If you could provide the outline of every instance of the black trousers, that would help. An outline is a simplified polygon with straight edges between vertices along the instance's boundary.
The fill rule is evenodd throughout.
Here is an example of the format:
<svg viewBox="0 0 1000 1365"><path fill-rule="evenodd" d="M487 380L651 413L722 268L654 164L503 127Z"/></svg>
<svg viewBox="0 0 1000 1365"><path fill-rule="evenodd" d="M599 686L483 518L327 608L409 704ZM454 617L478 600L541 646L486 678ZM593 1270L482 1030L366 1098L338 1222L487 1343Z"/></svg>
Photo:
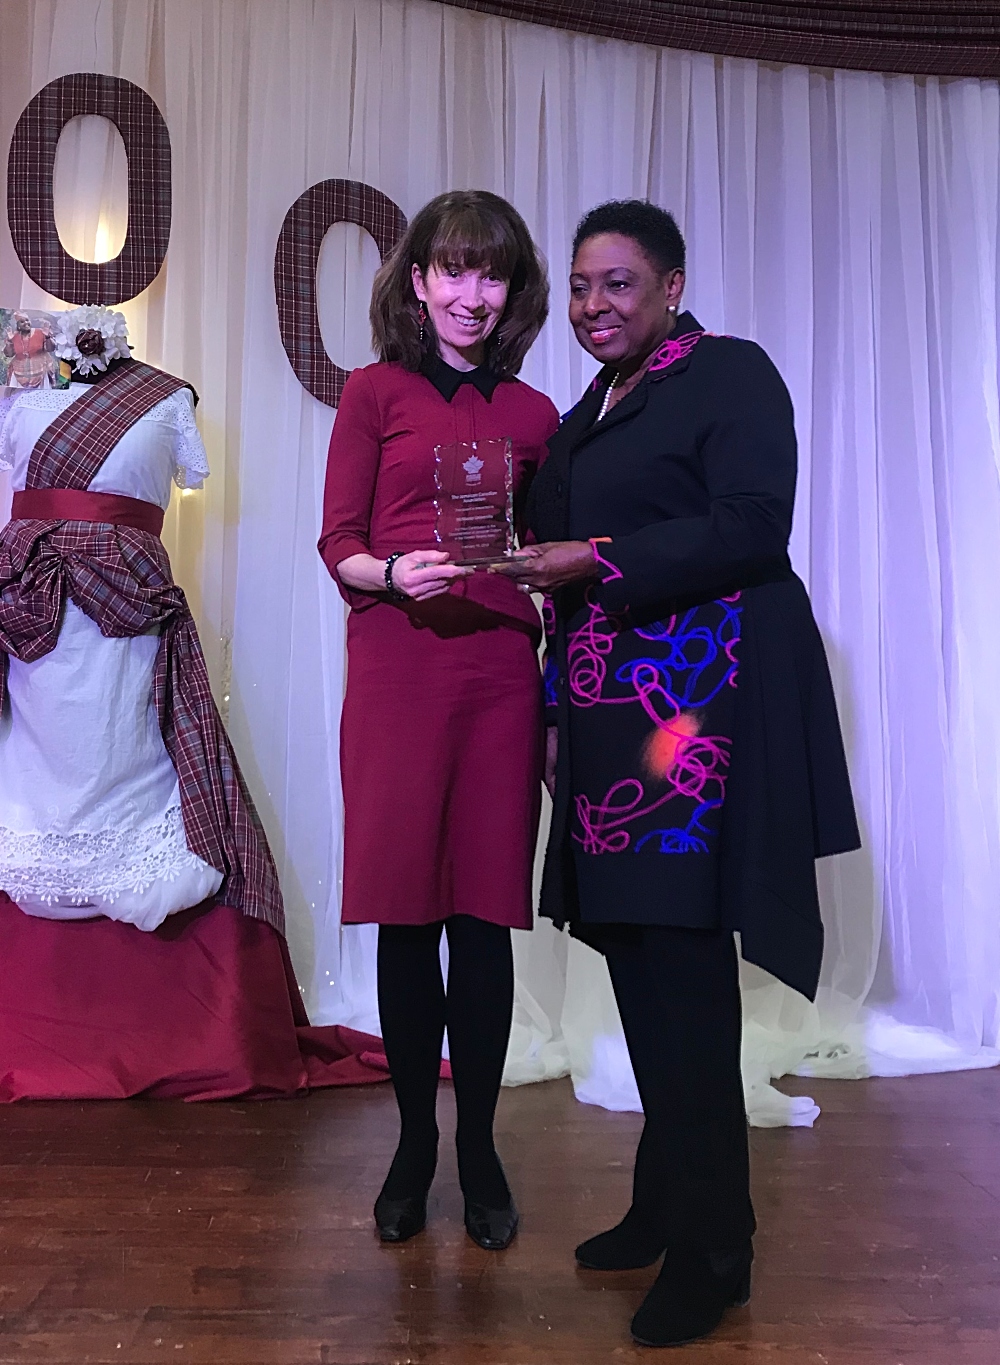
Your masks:
<svg viewBox="0 0 1000 1365"><path fill-rule="evenodd" d="M645 1114L645 1123L636 1158L632 1207L669 1246L721 1251L743 1245L753 1234L756 1225L750 1198L748 1135L741 1074L741 1007L736 950L732 932L662 926L590 924L586 930L587 941L605 953Z"/></svg>

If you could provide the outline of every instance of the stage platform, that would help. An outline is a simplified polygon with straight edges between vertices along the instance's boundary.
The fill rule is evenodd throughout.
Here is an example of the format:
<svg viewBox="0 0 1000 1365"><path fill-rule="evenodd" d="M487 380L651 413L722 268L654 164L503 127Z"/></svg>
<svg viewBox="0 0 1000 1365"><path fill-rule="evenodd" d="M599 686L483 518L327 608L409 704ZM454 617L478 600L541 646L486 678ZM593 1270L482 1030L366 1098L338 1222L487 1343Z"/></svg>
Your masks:
<svg viewBox="0 0 1000 1365"><path fill-rule="evenodd" d="M707 1365L996 1365L1000 1360L1000 1073L994 1071L888 1081L793 1084L824 1107L816 1130L753 1131L754 1189L760 1223L753 1299L709 1343L661 1355L629 1345L627 1323L654 1271L605 1276L574 1269L574 1242L614 1222L628 1204L630 1166L641 1118L578 1105L566 1081L503 1092L498 1140L523 1212L523 1232L509 1252L492 1256L473 1246L464 1235L451 1137L454 1110L450 1086L442 1085L443 1154L426 1233L399 1249L380 1247L369 1211L393 1148L395 1107L388 1085L321 1093L305 1100L188 1105L174 1102L55 1103L0 1107L0 1364L95 1365L610 1365L667 1358Z"/></svg>

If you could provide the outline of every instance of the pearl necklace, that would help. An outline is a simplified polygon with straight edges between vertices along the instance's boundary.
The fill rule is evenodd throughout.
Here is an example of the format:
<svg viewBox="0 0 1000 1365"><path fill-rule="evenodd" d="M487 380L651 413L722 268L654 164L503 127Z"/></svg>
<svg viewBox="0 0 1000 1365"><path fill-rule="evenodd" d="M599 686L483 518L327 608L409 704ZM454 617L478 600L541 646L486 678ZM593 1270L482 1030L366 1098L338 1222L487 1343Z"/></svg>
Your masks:
<svg viewBox="0 0 1000 1365"><path fill-rule="evenodd" d="M619 372L616 373L609 384L604 396L602 404L596 420L598 424L605 416L609 407L612 391L619 386Z"/></svg>
<svg viewBox="0 0 1000 1365"><path fill-rule="evenodd" d="M600 410L596 419L595 424L600 422L606 415L609 407L612 391L621 386L621 372L617 371L612 379L605 393ZM639 380L644 375L657 352L654 350L637 373ZM668 310L671 314L676 315L677 308L672 306Z"/></svg>

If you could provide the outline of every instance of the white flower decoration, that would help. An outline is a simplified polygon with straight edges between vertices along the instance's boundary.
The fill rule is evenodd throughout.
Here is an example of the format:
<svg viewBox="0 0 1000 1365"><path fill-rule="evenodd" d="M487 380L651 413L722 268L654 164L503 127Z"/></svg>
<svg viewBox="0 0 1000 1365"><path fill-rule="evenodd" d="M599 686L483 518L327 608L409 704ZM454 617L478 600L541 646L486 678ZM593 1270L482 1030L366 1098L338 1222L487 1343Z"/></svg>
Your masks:
<svg viewBox="0 0 1000 1365"><path fill-rule="evenodd" d="M69 361L77 372L83 375L106 370L111 360L131 358L126 320L123 314L106 307L94 305L79 307L57 315L59 320L55 338L55 353L59 358Z"/></svg>

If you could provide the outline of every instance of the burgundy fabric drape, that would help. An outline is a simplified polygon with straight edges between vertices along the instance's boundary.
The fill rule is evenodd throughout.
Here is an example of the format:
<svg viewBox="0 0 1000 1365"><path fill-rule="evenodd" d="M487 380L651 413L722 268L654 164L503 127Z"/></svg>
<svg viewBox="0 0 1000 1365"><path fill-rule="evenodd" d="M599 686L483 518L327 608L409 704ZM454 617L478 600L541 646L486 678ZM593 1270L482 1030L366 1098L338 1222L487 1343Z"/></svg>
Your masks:
<svg viewBox="0 0 1000 1365"><path fill-rule="evenodd" d="M310 1026L284 940L270 925L211 902L174 915L151 934L102 917L78 922L57 922L27 916L0 890L0 1104L31 1100L152 1098L203 1101L240 1097L257 1099L290 1097L314 1089L388 1081L388 1066L381 1038L343 1026ZM450 1064L442 1061L441 1078L451 1080Z"/></svg>
<svg viewBox="0 0 1000 1365"><path fill-rule="evenodd" d="M645 44L781 63L899 73L990 78L1000 77L1000 4L995 0L936 0L880 0L874 4L844 4L826 0L810 3L746 3L742 0L716 0L712 3L692 3L687 0L443 0L457 7L558 28Z"/></svg>
<svg viewBox="0 0 1000 1365"><path fill-rule="evenodd" d="M132 1097L197 1100L286 1097L320 1087L363 1084L389 1079L381 1039L343 1027L310 1027L292 971L284 940L271 926L226 906L207 904L172 916L152 934L105 918L61 923L27 916L0 891L0 1104L35 1099L120 1099Z"/></svg>

